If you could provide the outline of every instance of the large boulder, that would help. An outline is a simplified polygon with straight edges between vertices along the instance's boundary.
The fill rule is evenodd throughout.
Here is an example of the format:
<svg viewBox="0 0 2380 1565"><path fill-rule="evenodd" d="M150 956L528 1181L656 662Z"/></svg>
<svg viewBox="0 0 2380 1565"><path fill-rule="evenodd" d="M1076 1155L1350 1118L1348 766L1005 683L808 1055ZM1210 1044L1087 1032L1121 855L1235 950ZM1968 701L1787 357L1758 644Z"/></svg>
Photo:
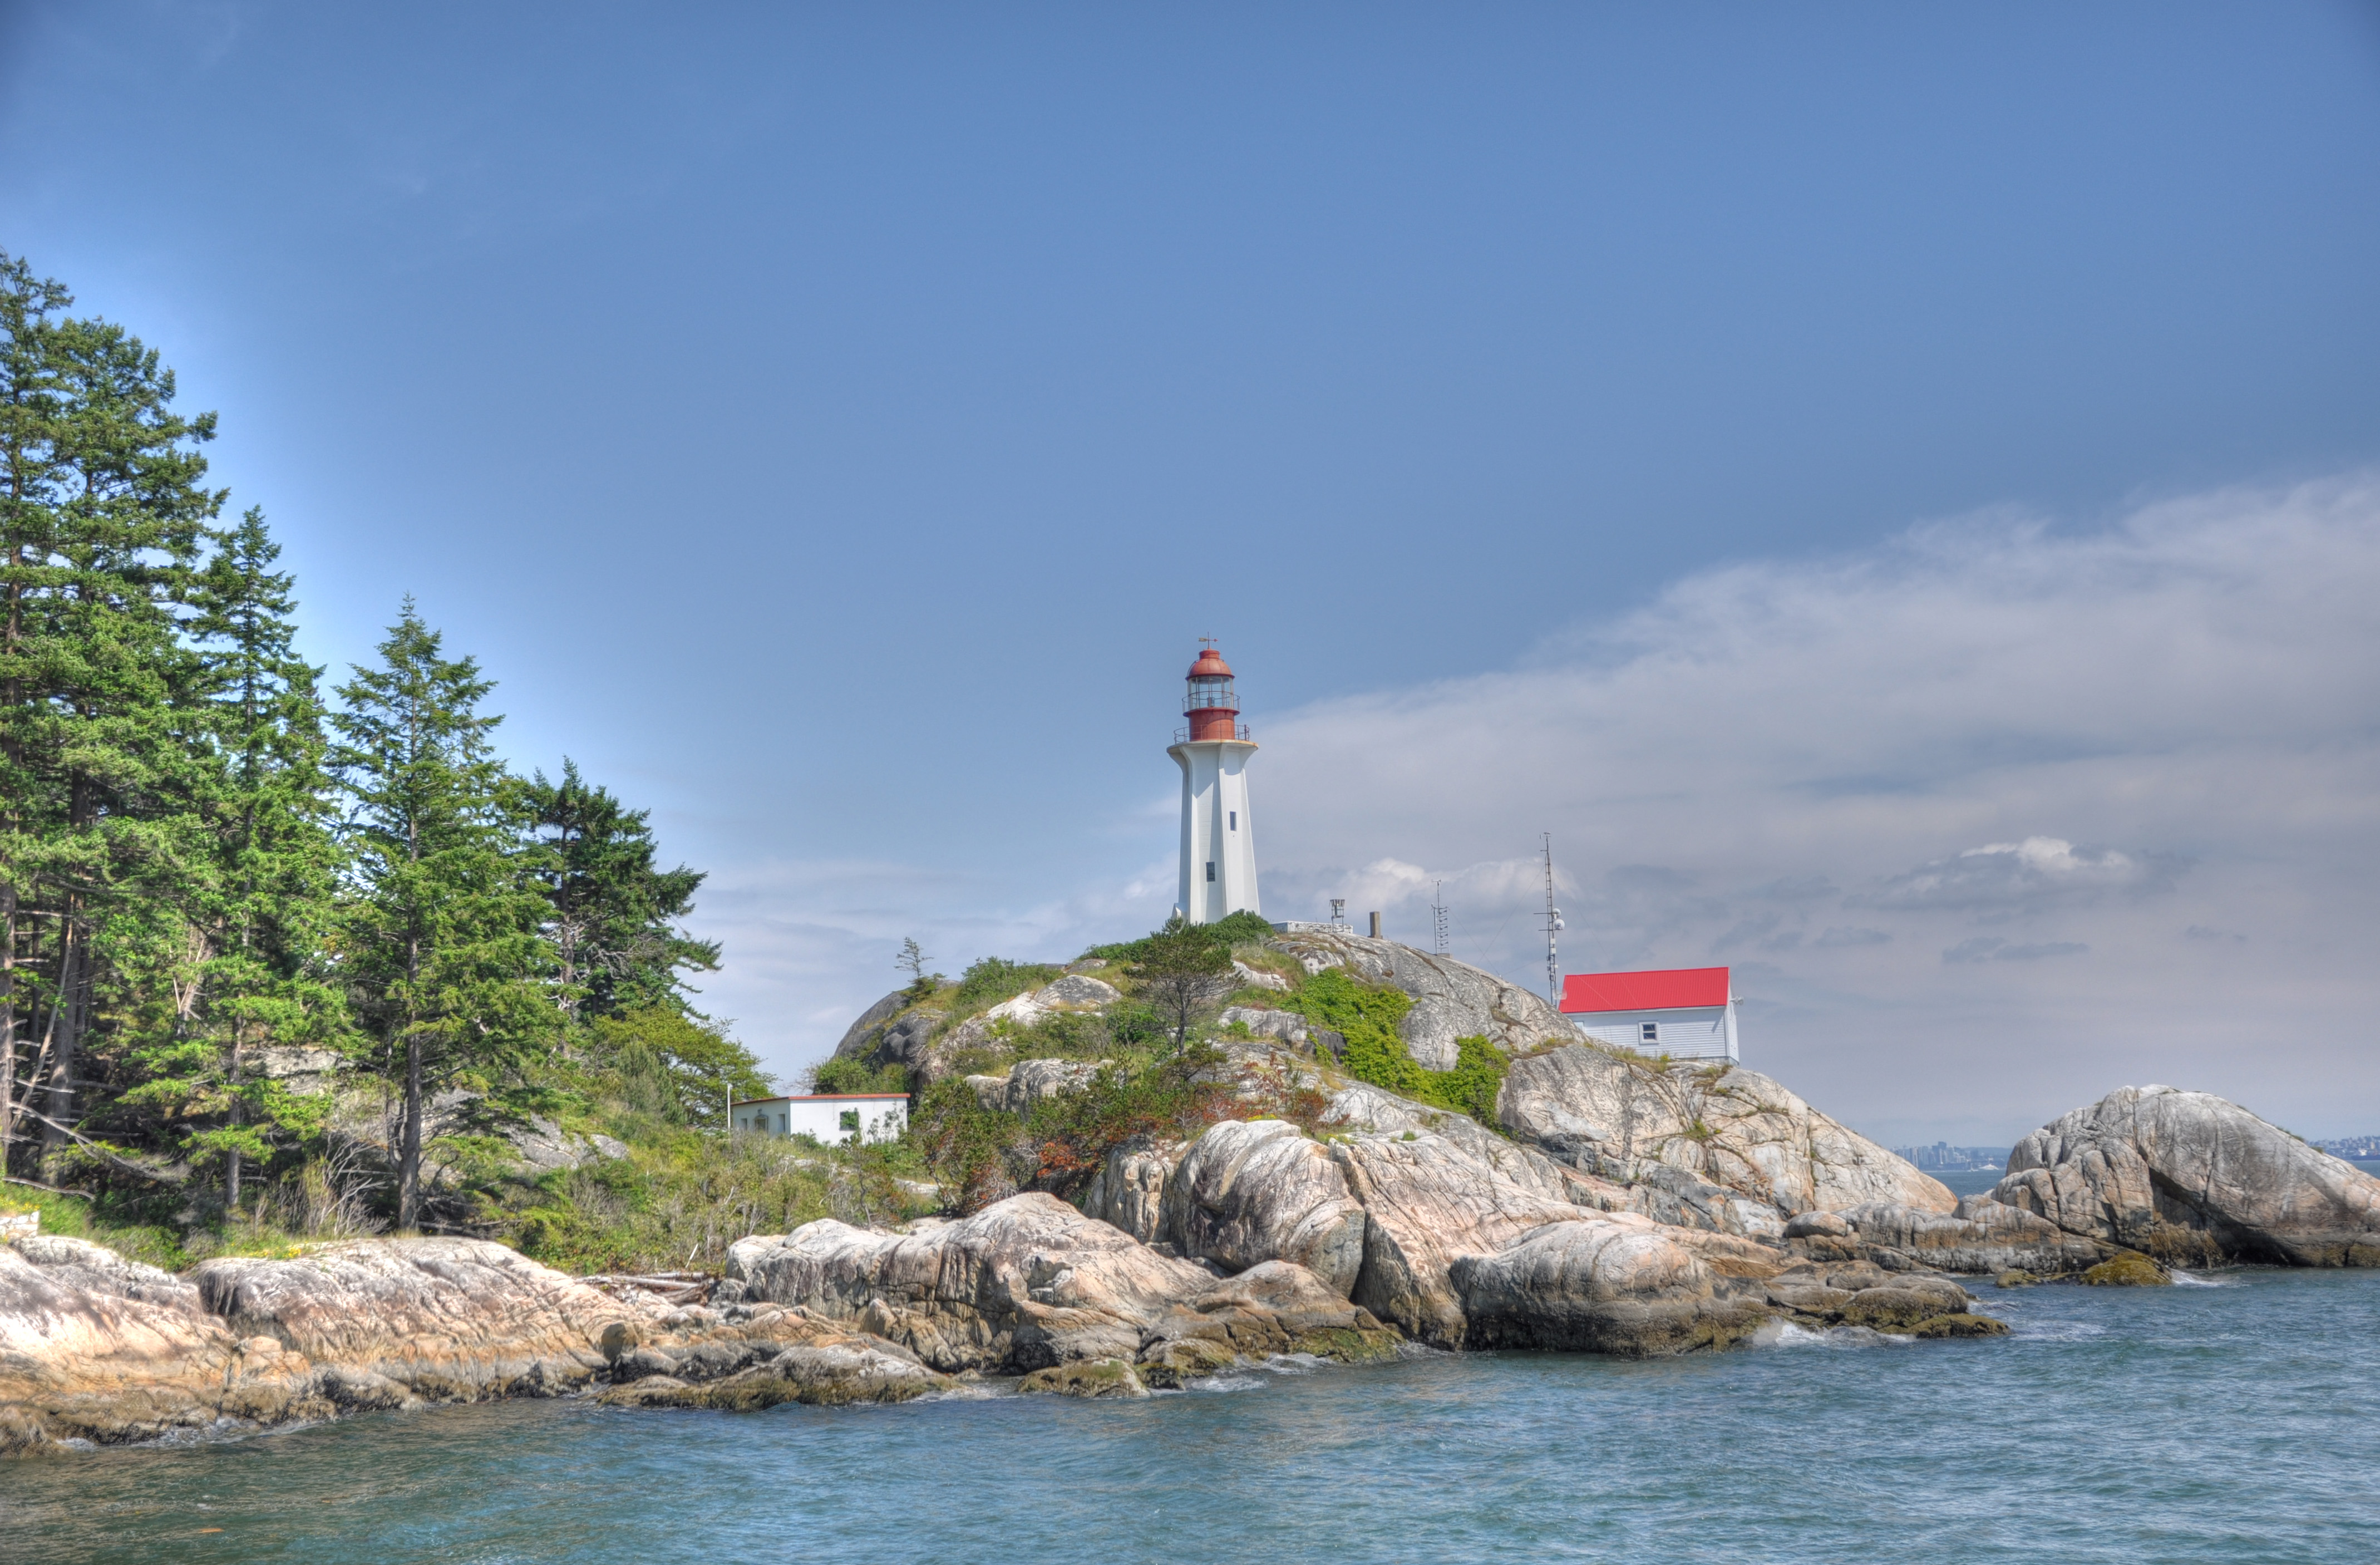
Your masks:
<svg viewBox="0 0 2380 1565"><path fill-rule="evenodd" d="M1534 1229L1580 1217L1578 1207L1524 1189L1441 1135L1409 1132L1400 1136L1357 1134L1330 1148L1365 1215L1364 1258L1352 1298L1374 1315L1425 1342L1451 1347L1463 1345L1468 1324L1463 1300L1449 1272L1459 1256L1494 1255Z"/></svg>
<svg viewBox="0 0 2380 1565"><path fill-rule="evenodd" d="M587 1384L604 1365L596 1344L605 1328L624 1316L620 1301L495 1243L461 1238L364 1240L323 1246L291 1259L229 1257L206 1261L190 1273L207 1308L241 1339L266 1337L311 1360L381 1377L426 1401L471 1401L503 1396L555 1394Z"/></svg>
<svg viewBox="0 0 2380 1565"><path fill-rule="evenodd" d="M1111 1148L1083 1195L1081 1205L1087 1215L1108 1223L1144 1244L1156 1244L1165 1232L1164 1195L1185 1144L1135 1137Z"/></svg>
<svg viewBox="0 0 2380 1565"><path fill-rule="evenodd" d="M1413 1005L1398 1027L1414 1059L1429 1070L1451 1070L1458 1062L1457 1038L1468 1036L1484 1037L1508 1051L1518 1052L1577 1036L1574 1029L1542 997L1488 972L1444 956L1428 954L1399 942L1359 936L1325 926L1301 925L1274 937L1269 946L1299 960L1310 974L1338 965L1367 982L1392 984L1412 998Z"/></svg>
<svg viewBox="0 0 2380 1565"><path fill-rule="evenodd" d="M849 1026L835 1049L832 1058L839 1059L868 1056L880 1041L885 1025L902 1012L913 999L911 992L905 988L891 992L870 1006Z"/></svg>
<svg viewBox="0 0 2380 1565"><path fill-rule="evenodd" d="M1392 1357L1402 1339L1304 1268L1290 1262L1269 1259L1211 1286L1194 1298L1161 1314L1145 1336L1136 1372L1146 1383L1165 1389L1238 1362L1301 1353L1349 1363Z"/></svg>
<svg viewBox="0 0 2380 1565"><path fill-rule="evenodd" d="M1720 1296L1701 1259L1641 1217L1565 1220L1536 1229L1494 1255L1458 1256L1450 1272L1467 1319L1465 1346L1582 1351L1630 1356L1652 1356L1722 1347L1753 1332L1769 1313L1754 1300Z"/></svg>
<svg viewBox="0 0 2380 1565"><path fill-rule="evenodd" d="M1194 1296L1213 1281L1204 1268L1166 1256L1047 1194L1026 1193L1001 1201L959 1222L913 1225L910 1234L883 1233L822 1219L787 1235L743 1240L731 1248L727 1275L744 1284L745 1298L806 1307L832 1319L856 1320L872 1305L881 1305L873 1330L911 1349L930 1367L948 1373L970 1369L1024 1372L1077 1359L1130 1358L1137 1354L1144 1328L1171 1304Z"/></svg>
<svg viewBox="0 0 2380 1565"><path fill-rule="evenodd" d="M2161 1259L2192 1260L2215 1253L2245 1259L2306 1266L2380 1266L2380 1180L2317 1149L2234 1103L2209 1094L2153 1086L2125 1087L2030 1134L2012 1149L2006 1176L1990 1195L1993 1201L2040 1216L2067 1232L2145 1252Z"/></svg>
<svg viewBox="0 0 2380 1565"><path fill-rule="evenodd" d="M1571 1164L1623 1183L1645 1183L1660 1166L1681 1171L1700 1183L1735 1192L1785 1214L1885 1202L1948 1213L1957 1203L1947 1188L1891 1152L1817 1111L1771 1078L1744 1069L1657 1064L1582 1042L1513 1061L1499 1098L1499 1119L1507 1129Z"/></svg>
<svg viewBox="0 0 2380 1565"><path fill-rule="evenodd" d="M1954 1214L1947 1214L1888 1203L1866 1204L1832 1216L1856 1238L1853 1252L1884 1249L1921 1266L1946 1272L1993 1275L2014 1270L2046 1276L2082 1270L2100 1260L2101 1248L2092 1241L2065 1232L2039 1216L1985 1198L1964 1197Z"/></svg>
<svg viewBox="0 0 2380 1565"><path fill-rule="evenodd" d="M1326 1147L1286 1121L1221 1122L1207 1130L1190 1148L1164 1189L1165 1233L1184 1256L1211 1259L1228 1272L1238 1272L1264 1262L1283 1259L1305 1268L1342 1298L1352 1293L1364 1256L1365 1209L1350 1194L1344 1172Z"/></svg>

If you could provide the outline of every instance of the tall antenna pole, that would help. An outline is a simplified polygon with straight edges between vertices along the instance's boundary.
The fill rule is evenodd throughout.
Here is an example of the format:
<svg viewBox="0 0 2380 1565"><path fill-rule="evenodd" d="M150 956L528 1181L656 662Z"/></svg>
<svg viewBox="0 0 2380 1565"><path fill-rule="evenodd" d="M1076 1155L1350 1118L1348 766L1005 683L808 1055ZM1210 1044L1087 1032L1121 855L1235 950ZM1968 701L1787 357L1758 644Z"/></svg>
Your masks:
<svg viewBox="0 0 2380 1565"><path fill-rule="evenodd" d="M1443 881L1435 882L1436 888L1431 911L1433 918L1436 954L1442 957L1450 954L1448 910L1444 904L1442 893Z"/></svg>
<svg viewBox="0 0 2380 1565"><path fill-rule="evenodd" d="M1547 941L1547 967L1549 1001L1559 1011L1561 1001L1561 989L1556 935L1564 926L1560 911L1555 903L1553 862L1550 850L1550 834L1543 833L1546 892L1545 928Z"/></svg>

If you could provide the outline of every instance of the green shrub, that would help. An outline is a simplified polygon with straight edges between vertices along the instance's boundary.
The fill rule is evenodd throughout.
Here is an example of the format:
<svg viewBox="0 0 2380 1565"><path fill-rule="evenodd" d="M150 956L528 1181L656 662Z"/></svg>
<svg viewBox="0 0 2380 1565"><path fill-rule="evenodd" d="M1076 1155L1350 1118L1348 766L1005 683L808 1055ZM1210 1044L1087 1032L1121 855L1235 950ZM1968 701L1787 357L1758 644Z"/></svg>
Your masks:
<svg viewBox="0 0 2380 1565"><path fill-rule="evenodd" d="M1285 1003L1311 1022L1341 1034L1346 1041L1341 1065L1358 1079L1403 1095L1417 1095L1426 1086L1424 1070L1413 1060L1396 1026L1411 1008L1411 998L1392 987L1362 984L1338 966L1312 976Z"/></svg>
<svg viewBox="0 0 2380 1565"><path fill-rule="evenodd" d="M1505 1054L1485 1037L1473 1036L1457 1038L1458 1064L1446 1072L1422 1071L1426 1082L1419 1095L1427 1100L1465 1113L1489 1128L1500 1129L1496 1112L1498 1094L1510 1063Z"/></svg>
<svg viewBox="0 0 2380 1565"><path fill-rule="evenodd" d="M1227 953L1233 945L1245 942L1260 942L1273 938L1272 925L1257 913L1241 910L1211 923L1189 926L1190 929ZM1091 947L1085 955L1112 962L1138 963L1147 955L1150 942L1165 933L1161 929L1139 940Z"/></svg>
<svg viewBox="0 0 2380 1565"><path fill-rule="evenodd" d="M863 1058L856 1057L831 1059L813 1069L810 1090L819 1094L908 1093L909 1087L906 1069L896 1062L890 1062L880 1066L870 1066Z"/></svg>
<svg viewBox="0 0 2380 1565"><path fill-rule="evenodd" d="M1059 976L1060 969L1044 964L1014 963L999 957L986 957L966 967L958 984L949 993L949 1013L954 1020L971 1015L1022 992L1040 987Z"/></svg>

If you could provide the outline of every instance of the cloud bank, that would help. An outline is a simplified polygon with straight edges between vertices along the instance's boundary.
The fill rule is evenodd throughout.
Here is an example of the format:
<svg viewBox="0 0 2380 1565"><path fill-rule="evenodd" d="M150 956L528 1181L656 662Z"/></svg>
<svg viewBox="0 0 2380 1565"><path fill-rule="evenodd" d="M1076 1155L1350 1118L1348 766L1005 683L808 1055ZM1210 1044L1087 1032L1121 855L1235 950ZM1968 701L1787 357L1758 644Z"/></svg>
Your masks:
<svg viewBox="0 0 2380 1565"><path fill-rule="evenodd" d="M2280 491L2228 491L2143 506L2098 530L2077 534L2012 513L1928 525L1849 558L1739 564L1684 579L1642 608L1582 603L1582 620L1516 668L1253 717L1263 746L1252 771L1266 910L1273 918L1323 916L1333 895L1427 946L1433 898L1444 897L1456 955L1542 986L1540 831L1553 834L1566 970L1727 963L1736 967L1747 1061L1874 1134L1998 1141L2123 1084L2165 1081L2225 1093L2310 1135L2380 1128L2372 949L2380 875L2380 481L2361 475ZM912 870L858 865L820 870L762 867L717 889L733 968L722 987L789 1006L805 1059L830 1047L844 1020L892 980L870 970L902 934L885 887ZM963 947L1058 952L1143 926L1172 902L1171 855L1139 874L949 927ZM953 871L938 904L965 907L1004 867Z"/></svg>

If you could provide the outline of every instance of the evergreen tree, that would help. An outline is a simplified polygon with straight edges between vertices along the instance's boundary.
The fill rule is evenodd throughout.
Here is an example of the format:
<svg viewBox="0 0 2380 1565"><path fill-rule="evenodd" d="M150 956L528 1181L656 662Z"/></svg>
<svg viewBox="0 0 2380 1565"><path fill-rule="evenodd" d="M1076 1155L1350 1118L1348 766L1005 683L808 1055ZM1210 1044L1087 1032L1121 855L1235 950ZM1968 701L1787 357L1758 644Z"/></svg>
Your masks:
<svg viewBox="0 0 2380 1565"><path fill-rule="evenodd" d="M6 469L0 558L6 597L5 644L0 644L0 753L6 786L0 830L0 947L6 953L0 1069L13 1093L20 1038L33 1046L43 1144L55 1154L75 1133L87 1044L112 984L173 945L185 858L180 836L200 762L195 690L200 666L180 637L176 609L188 602L207 526L224 496L202 486L207 465L193 447L213 437L213 415L185 419L171 410L176 383L154 352L112 323L63 316L72 299L57 284L36 280L22 261L0 254L0 375ZM19 1092L0 1125L32 1105Z"/></svg>
<svg viewBox="0 0 2380 1565"><path fill-rule="evenodd" d="M552 907L545 927L555 953L561 1006L571 1018L613 1016L658 1006L685 1007L681 972L717 970L718 944L696 940L669 921L686 915L704 875L683 866L665 871L655 868L656 845L648 826L649 811L626 809L608 790L587 783L566 757L560 781L551 782L541 771L520 788L521 806L538 843L537 875Z"/></svg>
<svg viewBox="0 0 2380 1565"><path fill-rule="evenodd" d="M491 686L471 659L449 660L408 597L372 668L357 667L337 693L346 706L333 720L343 740L333 759L355 807L348 824L358 894L340 938L355 1012L378 1044L382 1065L402 1083L402 1114L398 1152L398 1226L410 1229L418 1221L424 1110L429 1098L449 1086L487 1091L549 1044L562 1018L540 988L552 963L540 928L551 909L519 861L505 804L505 781L487 737L502 719L478 713Z"/></svg>
<svg viewBox="0 0 2380 1565"><path fill-rule="evenodd" d="M216 550L198 578L191 634L202 646L213 762L197 811L205 870L191 904L184 960L172 978L177 1002L169 1028L136 1058L145 1080L120 1101L164 1113L184 1151L221 1161L226 1207L239 1209L244 1167L272 1156L275 1134L311 1131L324 1103L291 1095L279 1082L248 1068L258 1046L337 1048L347 1036L344 995L326 979L325 939L333 915L340 851L333 832L324 717L315 670L293 654L291 578L272 569L280 552L253 507L237 527L216 536Z"/></svg>

